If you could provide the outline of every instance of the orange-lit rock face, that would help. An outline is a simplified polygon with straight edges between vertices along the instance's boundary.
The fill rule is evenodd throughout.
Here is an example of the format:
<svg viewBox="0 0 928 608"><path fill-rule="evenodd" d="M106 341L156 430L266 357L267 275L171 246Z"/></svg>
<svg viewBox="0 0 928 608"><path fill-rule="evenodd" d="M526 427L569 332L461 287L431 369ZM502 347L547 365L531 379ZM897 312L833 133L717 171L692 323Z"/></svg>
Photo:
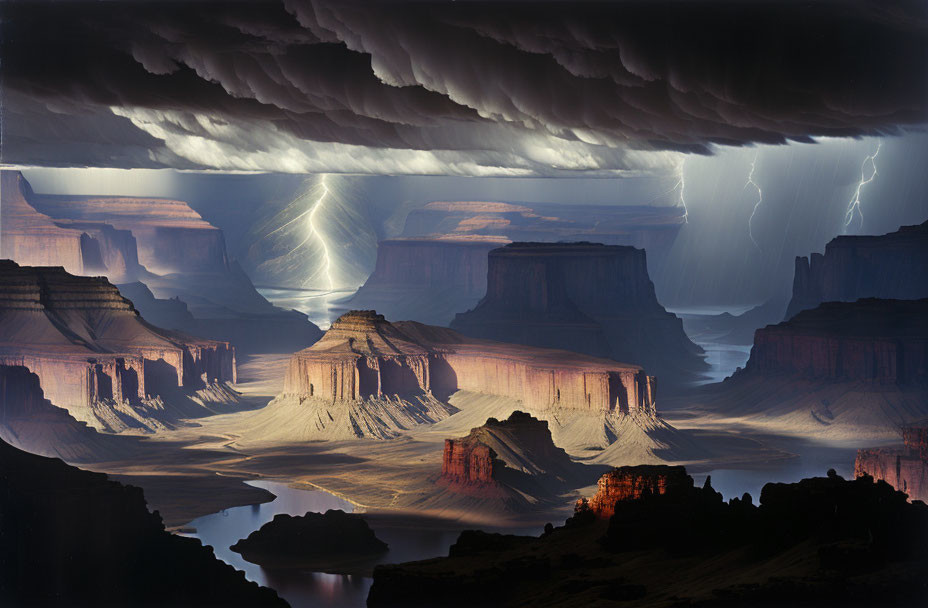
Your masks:
<svg viewBox="0 0 928 608"><path fill-rule="evenodd" d="M928 501L928 425L924 423L906 426L902 430L904 445L902 449L890 448L859 449L855 462L855 478L865 474L887 482L895 488L908 494L911 500Z"/></svg>
<svg viewBox="0 0 928 608"><path fill-rule="evenodd" d="M230 344L165 332L144 322L133 308L105 278L74 276L57 267L21 267L9 261L0 261L0 364L24 366L39 377L46 396L57 405L71 410L77 418L88 420L88 410L93 404L110 399L136 401L181 387L197 389L209 382L235 381L235 354Z"/></svg>
<svg viewBox="0 0 928 608"><path fill-rule="evenodd" d="M814 309L803 311L788 321L757 330L750 358L743 373L771 374L787 374L801 378L862 381L878 384L907 384L928 382L928 300L909 301L864 299L853 303L835 302L825 303Z"/></svg>
<svg viewBox="0 0 928 608"><path fill-rule="evenodd" d="M599 478L597 494L587 502L590 508L599 518L606 519L614 515L616 502L637 499L646 494L663 494L677 490L693 487L693 479L686 474L685 468L678 466L652 465L618 467Z"/></svg>
<svg viewBox="0 0 928 608"><path fill-rule="evenodd" d="M812 254L809 258L797 256L794 278L793 295L785 318L789 319L799 311L814 308L824 302L843 301L852 302L862 298L917 299L928 297L928 282L914 278L928 276L928 221L918 226L905 226L895 232L880 236L839 236L826 245L825 254Z"/></svg>
<svg viewBox="0 0 928 608"><path fill-rule="evenodd" d="M491 448L483 444L468 441L464 439L460 440L446 439L444 447L441 478L451 483L456 484L476 486L489 485L497 483L493 477L494 460L496 455Z"/></svg>
<svg viewBox="0 0 928 608"><path fill-rule="evenodd" d="M372 311L352 311L338 319L318 343L292 356L285 382L285 393L339 401L396 395L407 396L429 392L442 396L460 390L496 394L520 400L529 408L540 409L564 408L594 412L613 411L655 413L655 380L638 367L556 350L532 348L468 338L448 329L408 322L390 323Z"/></svg>

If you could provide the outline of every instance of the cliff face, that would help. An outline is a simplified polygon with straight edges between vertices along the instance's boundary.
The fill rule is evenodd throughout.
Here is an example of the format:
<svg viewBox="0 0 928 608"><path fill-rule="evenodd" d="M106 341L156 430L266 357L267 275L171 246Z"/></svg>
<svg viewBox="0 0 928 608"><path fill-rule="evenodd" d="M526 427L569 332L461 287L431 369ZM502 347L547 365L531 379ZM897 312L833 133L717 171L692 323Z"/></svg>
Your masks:
<svg viewBox="0 0 928 608"><path fill-rule="evenodd" d="M3 541L0 545L0 597L8 605L191 605L214 606L287 606L273 591L244 580L241 574L215 558L211 549L194 540L167 533L157 512L149 513L141 489L107 480L106 475L84 471L56 460L22 452L0 441L0 510L3 514Z"/></svg>
<svg viewBox="0 0 928 608"><path fill-rule="evenodd" d="M901 492L908 494L911 500L928 501L928 424L923 423L903 426L903 448L874 448L858 450L855 462L855 477L870 475L876 479L885 481Z"/></svg>
<svg viewBox="0 0 928 608"><path fill-rule="evenodd" d="M578 508L583 509L586 505L599 519L610 519L615 512L617 502L638 499L645 495L661 495L670 492L684 491L693 488L693 481L682 466L647 465L614 468L599 479L597 493L587 502L585 498L578 502Z"/></svg>
<svg viewBox="0 0 928 608"><path fill-rule="evenodd" d="M309 345L322 334L302 313L278 309L260 295L237 263L228 257L222 231L207 222L184 201L150 198L36 195L19 171L3 171L0 192L0 243L2 256L24 265L62 266L71 274L105 276L115 283L144 282L145 290L136 290L134 294L140 297L139 310L144 306L156 314L162 309L154 300L181 298L196 320L162 315L165 327L232 342L246 350L264 352L291 352Z"/></svg>
<svg viewBox="0 0 928 608"><path fill-rule="evenodd" d="M839 301L853 301L863 298L919 299L928 297L928 282L914 278L928 275L928 221L918 226L903 226L896 232L880 236L839 236L827 244L824 255L813 253L809 258L797 257L792 299L787 310L786 320L803 310L813 308L822 302Z"/></svg>
<svg viewBox="0 0 928 608"><path fill-rule="evenodd" d="M235 380L235 350L227 343L195 338L159 329L146 323L117 289L102 277L76 277L56 267L21 267L10 261L0 261L0 364L24 366L39 376L45 394L55 404L68 409L76 418L98 426L103 424L95 411L103 403L137 403L180 389L196 390L210 384Z"/></svg>
<svg viewBox="0 0 928 608"><path fill-rule="evenodd" d="M658 303L648 274L644 250L588 243L514 243L489 253L487 295L473 310L456 315L451 327L467 335L529 345L563 349L642 365L672 383L679 382L680 376L704 368L699 349L685 336L681 320L669 313Z"/></svg>
<svg viewBox="0 0 928 608"><path fill-rule="evenodd" d="M432 238L404 238L382 241L378 245L376 266L366 282L349 301L352 306L360 308L375 308L391 318L414 318L424 323L445 325L453 319L454 312L474 305L486 293L487 267L487 254L493 249L508 242L503 237L460 236L450 235Z"/></svg>
<svg viewBox="0 0 928 608"><path fill-rule="evenodd" d="M922 385L928 382L928 300L887 300L865 299L852 303L828 302L812 310L802 311L788 321L757 330L750 358L742 374L766 375L788 374L800 378L870 382L875 384Z"/></svg>
<svg viewBox="0 0 928 608"><path fill-rule="evenodd" d="M412 322L389 323L374 311L352 311L339 318L320 341L292 357L285 383L285 393L314 397L330 401L356 400L394 395L405 396L426 393L446 395L462 389L516 398L532 408L562 408L598 412L618 411L655 413L655 381L638 367L548 349L528 349L511 345L467 338L453 331Z"/></svg>

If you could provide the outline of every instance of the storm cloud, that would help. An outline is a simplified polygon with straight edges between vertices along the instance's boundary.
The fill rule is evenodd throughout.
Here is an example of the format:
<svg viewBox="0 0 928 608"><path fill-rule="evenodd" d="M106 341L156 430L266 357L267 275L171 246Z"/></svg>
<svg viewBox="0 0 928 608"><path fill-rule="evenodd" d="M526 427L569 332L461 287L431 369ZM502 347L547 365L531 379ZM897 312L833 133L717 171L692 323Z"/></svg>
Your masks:
<svg viewBox="0 0 928 608"><path fill-rule="evenodd" d="M924 3L911 1L726 2L680 1L589 3L366 2L285 0L260 2L7 2L2 5L2 162L54 166L164 167L316 173L511 175L617 174L668 169L679 164L681 153L709 154L717 145L777 144L820 137L886 135L923 124L928 116L928 20Z"/></svg>

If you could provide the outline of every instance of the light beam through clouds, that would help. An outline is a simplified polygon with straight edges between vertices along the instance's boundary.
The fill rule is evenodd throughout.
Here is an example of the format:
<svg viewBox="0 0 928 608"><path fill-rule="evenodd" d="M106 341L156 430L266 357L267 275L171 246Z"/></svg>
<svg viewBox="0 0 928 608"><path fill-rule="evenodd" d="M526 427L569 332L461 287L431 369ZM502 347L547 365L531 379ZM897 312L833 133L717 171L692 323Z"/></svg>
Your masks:
<svg viewBox="0 0 928 608"><path fill-rule="evenodd" d="M861 205L861 192L863 187L873 181L878 174L877 167L875 162L882 146L882 140L880 140L875 151L866 157L861 165L861 176L855 190L854 194L848 204L843 232L846 234L848 229L854 218L855 214L859 216L860 220L859 228L862 228L864 218L863 217ZM871 169L869 177L867 177L867 166L869 164Z"/></svg>

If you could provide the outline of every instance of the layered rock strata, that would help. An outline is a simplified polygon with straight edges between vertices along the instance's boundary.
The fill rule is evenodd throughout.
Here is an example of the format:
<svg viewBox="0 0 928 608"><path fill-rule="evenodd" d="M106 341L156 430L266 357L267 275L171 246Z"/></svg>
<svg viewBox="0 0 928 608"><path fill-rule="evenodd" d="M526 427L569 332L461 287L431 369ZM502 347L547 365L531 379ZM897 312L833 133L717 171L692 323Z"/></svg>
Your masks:
<svg viewBox="0 0 928 608"><path fill-rule="evenodd" d="M639 367L555 350L532 348L468 338L448 329L411 322L390 323L373 311L352 311L340 317L318 343L292 356L284 382L284 391L271 405L298 404L291 415L312 413L312 433L324 437L391 437L418 424L437 422L458 410L443 401L454 392L467 391L504 397L532 412L565 412L597 417L629 415L656 418L656 381Z"/></svg>
<svg viewBox="0 0 928 608"><path fill-rule="evenodd" d="M609 519L615 512L617 502L629 500L635 500L647 495L660 495L676 491L683 491L693 487L693 480L682 466L650 465L616 467L603 475L597 482L597 492L591 499L578 501L578 509L589 508L598 518Z"/></svg>
<svg viewBox="0 0 928 608"><path fill-rule="evenodd" d="M10 261L0 262L0 364L24 366L39 376L45 395L54 403L69 410L75 417L92 425L107 428L100 409L106 403L140 403L182 389L195 391L211 384L235 381L235 351L228 343L196 338L160 329L145 322L129 302L103 277L75 277L59 267L22 267Z"/></svg>
<svg viewBox="0 0 928 608"><path fill-rule="evenodd" d="M802 311L788 321L757 330L750 358L743 373L765 375L786 374L800 378L867 382L877 384L928 384L928 300L894 300L864 299L853 303L831 302L823 304L812 310Z"/></svg>
<svg viewBox="0 0 928 608"><path fill-rule="evenodd" d="M445 440L440 478L439 482L456 492L485 495L496 489L517 489L525 493L540 494L531 488L562 488L582 473L583 466L573 462L564 450L554 444L547 422L517 410L503 421L490 417L484 425L475 428L465 437Z"/></svg>
<svg viewBox="0 0 928 608"><path fill-rule="evenodd" d="M18 171L2 171L0 190L0 254L23 265L62 266L71 274L105 276L116 284L142 281L153 300L181 298L195 318L164 326L211 338L231 341L245 350L267 352L291 352L310 344L322 334L303 314L276 308L260 295L237 263L228 256L222 231L208 223L185 202L165 199L120 197L52 196L35 194ZM143 296L137 308L160 307Z"/></svg>
<svg viewBox="0 0 928 608"><path fill-rule="evenodd" d="M446 325L452 320L455 312L475 305L486 292L487 268L487 256L490 251L510 241L502 237L488 236L441 235L433 237L408 237L381 241L378 245L376 266L366 282L348 302L354 308L375 308L390 318L414 319L427 324Z"/></svg>
<svg viewBox="0 0 928 608"><path fill-rule="evenodd" d="M647 269L645 251L631 247L584 243L513 243L489 253L487 294L474 309L456 316L450 327L469 336L572 351L633 363L654 371L672 385L679 383L684 377L705 367L701 349L690 341L684 333L681 320L664 309L658 302Z"/></svg>
<svg viewBox="0 0 928 608"><path fill-rule="evenodd" d="M910 499L928 502L928 420L920 423L905 426L902 431L903 441L903 448L872 448L858 450L855 462L855 477L868 475L876 479L885 481L898 490L909 495Z"/></svg>
<svg viewBox="0 0 928 608"><path fill-rule="evenodd" d="M909 299L928 298L928 282L914 278L928 276L928 222L915 226L903 226L898 231L880 236L838 236L827 244L824 255L815 253L808 257L796 257L792 299L785 314L787 320L802 310L814 308L823 302L838 301L855 301L862 298Z"/></svg>

